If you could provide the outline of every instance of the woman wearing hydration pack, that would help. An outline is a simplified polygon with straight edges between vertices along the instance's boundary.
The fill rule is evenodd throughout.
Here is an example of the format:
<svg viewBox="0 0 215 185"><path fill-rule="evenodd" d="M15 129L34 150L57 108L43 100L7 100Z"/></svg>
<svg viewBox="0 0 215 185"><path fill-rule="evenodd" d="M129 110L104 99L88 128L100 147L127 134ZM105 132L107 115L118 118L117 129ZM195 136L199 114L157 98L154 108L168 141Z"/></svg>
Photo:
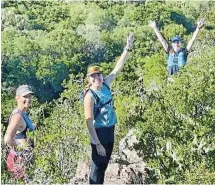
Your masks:
<svg viewBox="0 0 215 185"><path fill-rule="evenodd" d="M182 67L186 64L187 56L199 32L200 28L202 28L204 24L204 19L200 19L202 20L198 21L196 30L194 33L192 38L188 43L186 47L187 48L181 48L182 41L180 37L178 36L174 36L172 39L172 45L169 45L168 43L163 37L159 31L154 20L149 22L150 27L152 27L158 38L165 50L168 55L168 59L167 63L168 67L168 74L171 75L176 73Z"/></svg>
<svg viewBox="0 0 215 185"><path fill-rule="evenodd" d="M102 68L97 64L93 64L89 66L87 73L89 84L89 89L86 91L84 99L84 110L90 137L92 150L92 163L90 175L90 184L103 184L104 180L105 173L112 153L114 141L114 131L117 120L113 104L112 94L109 87L112 82L116 77L117 74L122 70L127 58L128 53L132 46L134 41L134 38L132 34L130 34L127 39L127 44L123 52L114 69L108 76L104 78L102 72Z"/></svg>
<svg viewBox="0 0 215 185"><path fill-rule="evenodd" d="M28 161L25 160L22 155L24 150L30 151L32 149L30 148L27 140L27 136L26 134L27 130L34 131L35 127L28 116L25 111L30 107L32 99L32 95L33 93L28 85L22 85L17 88L16 93L17 108L15 108L12 112L10 116L8 125L5 136L4 137L4 142L9 146L10 150L7 157L7 164L8 170L12 172L14 177L20 178L20 177L24 176L24 171L25 166ZM16 159L17 161L18 156L21 158L23 163L24 163L22 167L18 166L16 166L15 161ZM22 169L17 169L20 167Z"/></svg>

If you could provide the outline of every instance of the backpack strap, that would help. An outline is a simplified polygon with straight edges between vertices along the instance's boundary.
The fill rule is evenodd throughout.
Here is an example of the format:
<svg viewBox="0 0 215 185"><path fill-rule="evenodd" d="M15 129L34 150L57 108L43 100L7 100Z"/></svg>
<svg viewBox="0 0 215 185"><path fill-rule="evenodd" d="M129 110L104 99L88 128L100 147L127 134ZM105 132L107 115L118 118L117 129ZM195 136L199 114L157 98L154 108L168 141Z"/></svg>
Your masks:
<svg viewBox="0 0 215 185"><path fill-rule="evenodd" d="M84 98L89 90L92 94L93 96L93 99L94 97L96 101L95 104L99 104L100 103L100 99L98 95L91 89L90 88L86 90L84 94Z"/></svg>
<svg viewBox="0 0 215 185"><path fill-rule="evenodd" d="M112 102L112 97L111 99L104 103L102 104L101 102L97 107L97 108L96 112L94 116L94 119L98 116L101 111L101 109L111 102ZM107 87L110 92L110 87L105 83L103 81L103 85ZM96 93L95 92L95 94L96 94Z"/></svg>
<svg viewBox="0 0 215 185"><path fill-rule="evenodd" d="M89 90L92 94L94 99L95 99L94 106L94 111L95 109L94 115L94 119L96 119L96 118L99 114L101 110L100 103L100 99L98 95L91 89L90 88L86 90L84 94L84 98Z"/></svg>
<svg viewBox="0 0 215 185"><path fill-rule="evenodd" d="M188 56L189 52L186 48L184 48L180 51L182 51L186 57Z"/></svg>
<svg viewBox="0 0 215 185"><path fill-rule="evenodd" d="M96 117L100 114L101 110L103 107L111 102L112 102L112 98L103 104L98 104L100 105L96 107L96 111L94 115L94 119L96 119Z"/></svg>
<svg viewBox="0 0 215 185"><path fill-rule="evenodd" d="M103 85L107 87L108 89L109 91L110 89L110 87L104 82L103 81Z"/></svg>
<svg viewBox="0 0 215 185"><path fill-rule="evenodd" d="M105 105L109 104L112 100L112 98L103 104L100 103L100 99L98 95L93 90L89 88L89 89L86 90L84 94L84 98L89 90L90 91L95 99L96 100L94 108L95 108L94 120L95 118L96 120L96 117L100 114L101 110ZM110 87L105 83L103 81L103 85L107 87L110 92Z"/></svg>
<svg viewBox="0 0 215 185"><path fill-rule="evenodd" d="M105 104L100 104L101 108L110 103L111 101L112 103L112 97L111 99L104 103Z"/></svg>
<svg viewBox="0 0 215 185"><path fill-rule="evenodd" d="M99 96L95 93L96 92L89 88L84 92L84 96L82 97L85 97L88 91L90 91L95 99L96 100L96 104L99 104L100 100ZM103 85L107 87L110 92L110 87L105 83L103 81Z"/></svg>

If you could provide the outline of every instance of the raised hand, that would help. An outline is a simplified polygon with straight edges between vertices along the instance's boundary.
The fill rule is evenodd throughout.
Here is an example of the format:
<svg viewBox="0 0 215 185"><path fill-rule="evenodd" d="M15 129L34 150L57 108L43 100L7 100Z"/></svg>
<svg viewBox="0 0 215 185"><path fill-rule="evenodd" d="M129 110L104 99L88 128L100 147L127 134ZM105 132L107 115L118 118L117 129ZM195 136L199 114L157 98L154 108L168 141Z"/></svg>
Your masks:
<svg viewBox="0 0 215 185"><path fill-rule="evenodd" d="M203 27L205 22L205 19L201 19L197 22L197 26L199 29Z"/></svg>
<svg viewBox="0 0 215 185"><path fill-rule="evenodd" d="M126 48L129 50L132 48L134 40L134 36L133 33L129 33L129 34L127 38L127 43Z"/></svg>
<svg viewBox="0 0 215 185"><path fill-rule="evenodd" d="M156 29L156 22L154 21L149 21L148 23L150 27L154 29L155 27Z"/></svg>

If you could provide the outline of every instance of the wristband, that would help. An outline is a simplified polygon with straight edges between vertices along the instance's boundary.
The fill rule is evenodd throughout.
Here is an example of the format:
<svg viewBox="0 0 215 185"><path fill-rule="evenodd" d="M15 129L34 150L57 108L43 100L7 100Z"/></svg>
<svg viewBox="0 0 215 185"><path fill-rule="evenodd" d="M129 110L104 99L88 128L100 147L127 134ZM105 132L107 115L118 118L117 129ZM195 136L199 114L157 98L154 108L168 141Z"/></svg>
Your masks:
<svg viewBox="0 0 215 185"><path fill-rule="evenodd" d="M129 52L132 51L127 45L124 49L125 50Z"/></svg>
<svg viewBox="0 0 215 185"><path fill-rule="evenodd" d="M201 27L198 26L196 27L200 30L203 26L203 24Z"/></svg>

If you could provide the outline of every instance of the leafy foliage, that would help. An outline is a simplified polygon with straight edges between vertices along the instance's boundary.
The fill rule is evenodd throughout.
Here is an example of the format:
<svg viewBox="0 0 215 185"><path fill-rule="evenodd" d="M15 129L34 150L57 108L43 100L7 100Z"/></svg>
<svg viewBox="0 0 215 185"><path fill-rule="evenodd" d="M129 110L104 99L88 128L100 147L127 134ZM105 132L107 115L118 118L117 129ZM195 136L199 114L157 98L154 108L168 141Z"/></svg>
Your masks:
<svg viewBox="0 0 215 185"><path fill-rule="evenodd" d="M36 131L27 135L36 142L34 150L36 156L35 165L29 169L28 174L32 183L68 183L75 174L76 167L79 160L87 160L90 156L90 151L86 125L83 115L83 105L80 101L80 92L83 91L87 64L98 61L104 69L104 75L109 74L113 68L124 47L128 33L133 31L135 38L135 42L122 73L117 78L112 86L118 122L116 129L116 139L115 150L117 150L118 143L127 133L131 128L135 127L140 141L137 147L139 154L147 164L148 178L145 183L214 183L215 149L215 106L215 82L215 32L214 15L215 3L211 1L204 2L182 1L173 2L169 1L104 1L96 2L32 1L5 1L2 5L2 121L1 131L4 135L10 113L15 106L14 92L17 87L22 84L28 84L32 86L36 95L29 115L38 126ZM181 36L185 44L191 39L197 20L202 17L206 17L207 25L200 32L191 52L188 57L188 63L179 73L167 78L166 63L166 56L152 29L148 25L148 20L156 20L160 30L167 40L171 39L176 34ZM6 150L2 140L2 174L1 183L16 183L7 171L5 161Z"/></svg>

